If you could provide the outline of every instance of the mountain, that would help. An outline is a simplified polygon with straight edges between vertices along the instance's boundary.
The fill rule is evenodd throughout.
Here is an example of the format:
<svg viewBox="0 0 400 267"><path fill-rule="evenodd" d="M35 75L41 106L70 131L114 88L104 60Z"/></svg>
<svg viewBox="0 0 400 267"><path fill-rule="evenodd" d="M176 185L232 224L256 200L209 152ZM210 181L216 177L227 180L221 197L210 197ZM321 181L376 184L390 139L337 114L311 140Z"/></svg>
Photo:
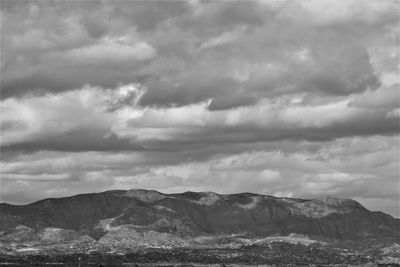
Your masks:
<svg viewBox="0 0 400 267"><path fill-rule="evenodd" d="M192 240L197 240L201 237L237 236L254 239L275 236L287 236L294 233L322 240L350 241L375 240L392 240L397 243L400 238L400 221L385 213L370 211L354 200L328 197L321 199L312 199L280 198L250 193L230 194L218 194L211 192L187 192L179 194L164 194L156 191L136 189L126 191L122 190L108 191L100 193L84 194L69 197L45 199L26 205L12 205L4 203L0 204L0 241L6 244L12 243L35 242L95 241L105 244L131 242L150 244L184 244Z"/></svg>

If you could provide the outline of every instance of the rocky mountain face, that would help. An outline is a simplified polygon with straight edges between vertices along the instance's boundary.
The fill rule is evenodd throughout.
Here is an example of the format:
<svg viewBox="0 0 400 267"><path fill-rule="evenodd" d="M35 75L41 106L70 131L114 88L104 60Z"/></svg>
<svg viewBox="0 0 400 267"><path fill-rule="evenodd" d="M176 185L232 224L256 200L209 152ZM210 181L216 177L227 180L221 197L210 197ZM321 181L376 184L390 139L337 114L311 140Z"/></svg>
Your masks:
<svg viewBox="0 0 400 267"><path fill-rule="evenodd" d="M207 236L230 236L235 235L247 238L261 238L275 235L286 236L295 233L328 240L350 240L355 241L375 239L388 239L397 242L400 238L400 221L382 212L371 212L354 200L330 198L307 200L303 199L283 198L247 193L225 195L208 192L187 192L179 194L164 194L154 191L136 189L127 191L120 190L53 199L45 199L31 204L21 205L0 204L0 241L4 243L17 242L59 242L73 240L89 240L106 243L115 242L136 242L140 240L148 242L166 242L178 244L197 238Z"/></svg>

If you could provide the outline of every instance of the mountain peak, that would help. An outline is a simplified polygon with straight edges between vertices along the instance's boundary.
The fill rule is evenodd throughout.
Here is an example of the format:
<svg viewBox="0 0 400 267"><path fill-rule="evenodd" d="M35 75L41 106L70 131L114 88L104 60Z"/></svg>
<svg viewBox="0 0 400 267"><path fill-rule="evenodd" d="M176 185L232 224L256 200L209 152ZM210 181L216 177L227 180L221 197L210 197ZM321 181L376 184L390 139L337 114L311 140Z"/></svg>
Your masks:
<svg viewBox="0 0 400 267"><path fill-rule="evenodd" d="M129 197L135 198L141 201L146 202L150 202L150 203L162 200L162 199L166 198L166 196L158 191L141 189L132 189L125 192L124 196Z"/></svg>

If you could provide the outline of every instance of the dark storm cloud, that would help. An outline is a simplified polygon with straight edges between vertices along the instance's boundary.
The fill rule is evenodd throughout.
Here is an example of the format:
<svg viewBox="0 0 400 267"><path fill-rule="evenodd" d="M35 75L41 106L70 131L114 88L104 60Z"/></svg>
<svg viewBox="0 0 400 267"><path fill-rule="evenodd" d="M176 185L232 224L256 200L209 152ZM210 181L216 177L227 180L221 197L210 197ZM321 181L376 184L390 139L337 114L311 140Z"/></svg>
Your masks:
<svg viewBox="0 0 400 267"><path fill-rule="evenodd" d="M140 81L142 77L133 75L129 77L119 71L118 67L112 69L99 67L95 68L84 66L67 67L57 63L57 66L48 66L48 69L41 69L25 77L10 81L4 81L2 84L1 97L6 98L14 96L19 97L23 96L27 94L40 95L49 92L61 92L82 87L88 84L94 84L106 88L114 88L121 84L131 83L135 81Z"/></svg>
<svg viewBox="0 0 400 267"><path fill-rule="evenodd" d="M92 124L68 115L68 110L77 107L67 106L58 112L59 106L51 105L37 113L55 112L53 118L36 120L26 115L22 106L14 106L29 122L21 120L30 129L13 128L2 145L6 149L38 150L42 149L75 151L98 150L140 149L143 142L157 149L156 143L170 142L170 148L180 142L186 144L201 142L251 142L286 139L327 140L354 135L393 134L398 130L396 105L380 102L380 110L371 110L370 98L379 95L381 100L389 96L378 77L379 71L373 69L377 56L370 52L384 44L394 45L384 39L391 35L398 36L398 32L393 31L399 16L392 12L390 5L368 5L353 1L348 7L356 3L366 10L363 16L352 10L342 13L329 13L317 3L300 4L229 1L225 2L177 1L93 2L26 2L12 3L7 0L2 8L4 26L1 34L7 37L2 48L6 55L2 61L1 97L17 101L22 98L25 104L36 98L45 107L46 100L65 96L64 91L78 92L86 85L100 88L90 93L91 97L104 92L101 88L108 88L116 92L124 85L134 83L140 87L141 95L120 96L118 101L106 101L102 104L94 103L97 108L89 112L96 122ZM335 104L336 98L352 98L349 105L359 109L324 124L322 114L329 118L340 112L341 106L321 113L309 111L308 105ZM279 118L290 107L288 99L283 105L260 108L266 100L278 101L291 96L301 102L299 113L303 112L304 118L289 115L285 118ZM199 123L191 126L191 110L186 106L207 103L199 112ZM48 120L64 121L67 128L64 132L45 128ZM87 112L84 95L76 101L79 111L74 116ZM168 115L165 109L181 107L184 115ZM177 128L167 133L157 130L160 125ZM129 117L128 112L144 112L144 116ZM183 124L176 126L173 121L178 116L182 116ZM310 116L317 116L319 125L315 126ZM30 112L35 112L40 104L31 105ZM126 107L126 117L121 117L119 111ZM263 121L263 113L275 115ZM339 11L343 6L327 3ZM4 121L3 127L10 128L10 122ZM153 111L159 114L146 118Z"/></svg>
<svg viewBox="0 0 400 267"><path fill-rule="evenodd" d="M20 151L29 152L41 150L64 151L76 152L83 151L139 151L144 150L140 145L131 143L129 139L120 139L110 133L107 137L107 133L103 132L97 132L92 129L86 129L84 130L79 130L57 135L24 142L23 141L15 144L1 146L1 150L4 152L13 151Z"/></svg>
<svg viewBox="0 0 400 267"><path fill-rule="evenodd" d="M5 2L2 35L6 37L2 46L5 57L2 70L1 98L48 92L58 92L80 88L85 84L115 89L118 85L136 82L142 83L148 89L140 103L144 105L168 106L173 105L181 106L209 99L215 99L209 108L217 110L252 104L258 99L287 93L304 92L321 92L325 94L346 95L378 87L379 82L371 67L370 58L364 45L380 28L380 21L368 28L366 22L350 21L347 25L337 26L333 23L326 25L310 25L306 22L300 23L282 15L282 9L254 1L246 3L240 1L212 2L159 1L109 2L62 2L58 4L44 1L13 4ZM131 56L113 57L121 49L131 49ZM137 44L147 44L149 52ZM102 52L109 53L110 57L102 58ZM397 21L385 22L389 26Z"/></svg>
<svg viewBox="0 0 400 267"><path fill-rule="evenodd" d="M206 145L213 146L220 144L235 144L246 143L250 148L252 144L256 144L260 142L268 142L284 140L301 141L301 140L314 141L330 141L344 137L367 136L379 135L388 136L396 136L400 130L400 123L398 117L386 118L379 116L372 116L375 118L364 118L360 120L350 120L344 123L340 123L324 128L312 128L278 129L264 129L257 127L248 126L242 127L212 127L202 130L193 129L192 132L188 128L188 133L183 134L174 140L165 141L155 140L148 140L142 143L143 148L167 151L178 151L186 148L202 146Z"/></svg>

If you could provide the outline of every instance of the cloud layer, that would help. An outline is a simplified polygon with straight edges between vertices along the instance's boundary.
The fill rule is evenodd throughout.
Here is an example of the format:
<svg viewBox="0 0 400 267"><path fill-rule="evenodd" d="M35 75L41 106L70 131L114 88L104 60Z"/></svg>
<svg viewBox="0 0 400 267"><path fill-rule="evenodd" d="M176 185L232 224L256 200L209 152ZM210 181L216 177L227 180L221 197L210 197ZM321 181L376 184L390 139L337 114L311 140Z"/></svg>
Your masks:
<svg viewBox="0 0 400 267"><path fill-rule="evenodd" d="M386 211L398 217L400 100L399 91L399 14L397 1L255 1L92 1L86 2L6 1L1 4L1 151L2 201L24 203L45 197L69 195L82 192L135 187L161 190L167 192L211 190L225 193L247 191L283 196L316 197L327 195L356 198L368 207Z"/></svg>

